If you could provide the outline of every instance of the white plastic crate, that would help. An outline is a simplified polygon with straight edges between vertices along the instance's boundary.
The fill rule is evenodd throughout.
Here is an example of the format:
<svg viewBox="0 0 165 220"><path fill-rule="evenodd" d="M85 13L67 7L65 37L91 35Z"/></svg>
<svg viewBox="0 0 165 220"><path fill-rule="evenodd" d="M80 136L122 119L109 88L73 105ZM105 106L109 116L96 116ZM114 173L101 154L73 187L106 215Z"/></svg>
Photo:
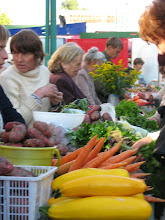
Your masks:
<svg viewBox="0 0 165 220"><path fill-rule="evenodd" d="M40 217L39 208L41 206L47 205L48 200L51 196L52 191L51 184L54 178L54 174L57 170L57 167L47 166L17 166L15 167L20 167L32 172L38 176L36 177L22 177L4 176L0 176L0 220L35 220Z"/></svg>

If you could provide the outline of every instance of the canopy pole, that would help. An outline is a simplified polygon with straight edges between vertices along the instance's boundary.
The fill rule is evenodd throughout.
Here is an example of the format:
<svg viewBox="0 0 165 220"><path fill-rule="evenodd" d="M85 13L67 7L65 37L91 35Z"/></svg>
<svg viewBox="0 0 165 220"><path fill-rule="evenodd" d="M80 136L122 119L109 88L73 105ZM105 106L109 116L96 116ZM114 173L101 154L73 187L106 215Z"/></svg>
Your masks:
<svg viewBox="0 0 165 220"><path fill-rule="evenodd" d="M45 34L45 53L46 55L45 60L45 64L47 67L47 63L54 52L55 52L56 48L56 37L57 33L56 28L56 0L46 0L46 17Z"/></svg>

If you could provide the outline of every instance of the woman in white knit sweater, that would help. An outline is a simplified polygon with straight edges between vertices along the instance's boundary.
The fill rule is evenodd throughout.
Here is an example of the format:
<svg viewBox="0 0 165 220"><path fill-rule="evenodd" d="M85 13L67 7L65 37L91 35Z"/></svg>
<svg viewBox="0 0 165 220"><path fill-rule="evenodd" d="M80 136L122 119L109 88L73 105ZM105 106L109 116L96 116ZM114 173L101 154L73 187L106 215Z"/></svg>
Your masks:
<svg viewBox="0 0 165 220"><path fill-rule="evenodd" d="M49 83L49 70L45 66L41 64L44 58L44 53L42 43L39 37L34 31L30 30L22 30L13 36L10 43L10 48L13 58L14 64L2 73L0 78L0 82L6 94L10 100L16 110L22 115L26 122L29 127L33 125L33 118L32 111L49 111L51 103L54 106L58 104L63 98L63 94L59 91L55 85Z"/></svg>

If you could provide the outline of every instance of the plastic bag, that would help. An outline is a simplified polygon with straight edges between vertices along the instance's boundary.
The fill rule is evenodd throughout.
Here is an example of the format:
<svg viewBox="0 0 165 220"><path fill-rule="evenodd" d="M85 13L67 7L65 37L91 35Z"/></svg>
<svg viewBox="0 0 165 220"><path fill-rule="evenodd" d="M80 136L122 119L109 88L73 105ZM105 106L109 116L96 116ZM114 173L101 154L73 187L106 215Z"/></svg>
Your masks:
<svg viewBox="0 0 165 220"><path fill-rule="evenodd" d="M100 111L101 116L105 113L107 113L105 112L109 113L113 121L116 121L116 114L115 107L110 103L104 103L100 105L101 107L101 113Z"/></svg>

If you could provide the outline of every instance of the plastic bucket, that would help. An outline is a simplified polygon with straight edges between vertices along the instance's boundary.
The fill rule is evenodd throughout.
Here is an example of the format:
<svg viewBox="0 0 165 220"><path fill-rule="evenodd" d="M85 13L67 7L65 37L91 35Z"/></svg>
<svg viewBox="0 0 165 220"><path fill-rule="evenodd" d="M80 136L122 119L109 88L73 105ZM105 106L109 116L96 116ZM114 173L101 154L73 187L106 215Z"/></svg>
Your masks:
<svg viewBox="0 0 165 220"><path fill-rule="evenodd" d="M24 147L20 147L8 146L0 145L0 156L4 156L5 157L15 165L23 165L42 166L51 166L54 154L56 154L57 158L58 158L58 162L56 166L58 166L60 161L60 154L56 146L52 147L38 148Z"/></svg>

